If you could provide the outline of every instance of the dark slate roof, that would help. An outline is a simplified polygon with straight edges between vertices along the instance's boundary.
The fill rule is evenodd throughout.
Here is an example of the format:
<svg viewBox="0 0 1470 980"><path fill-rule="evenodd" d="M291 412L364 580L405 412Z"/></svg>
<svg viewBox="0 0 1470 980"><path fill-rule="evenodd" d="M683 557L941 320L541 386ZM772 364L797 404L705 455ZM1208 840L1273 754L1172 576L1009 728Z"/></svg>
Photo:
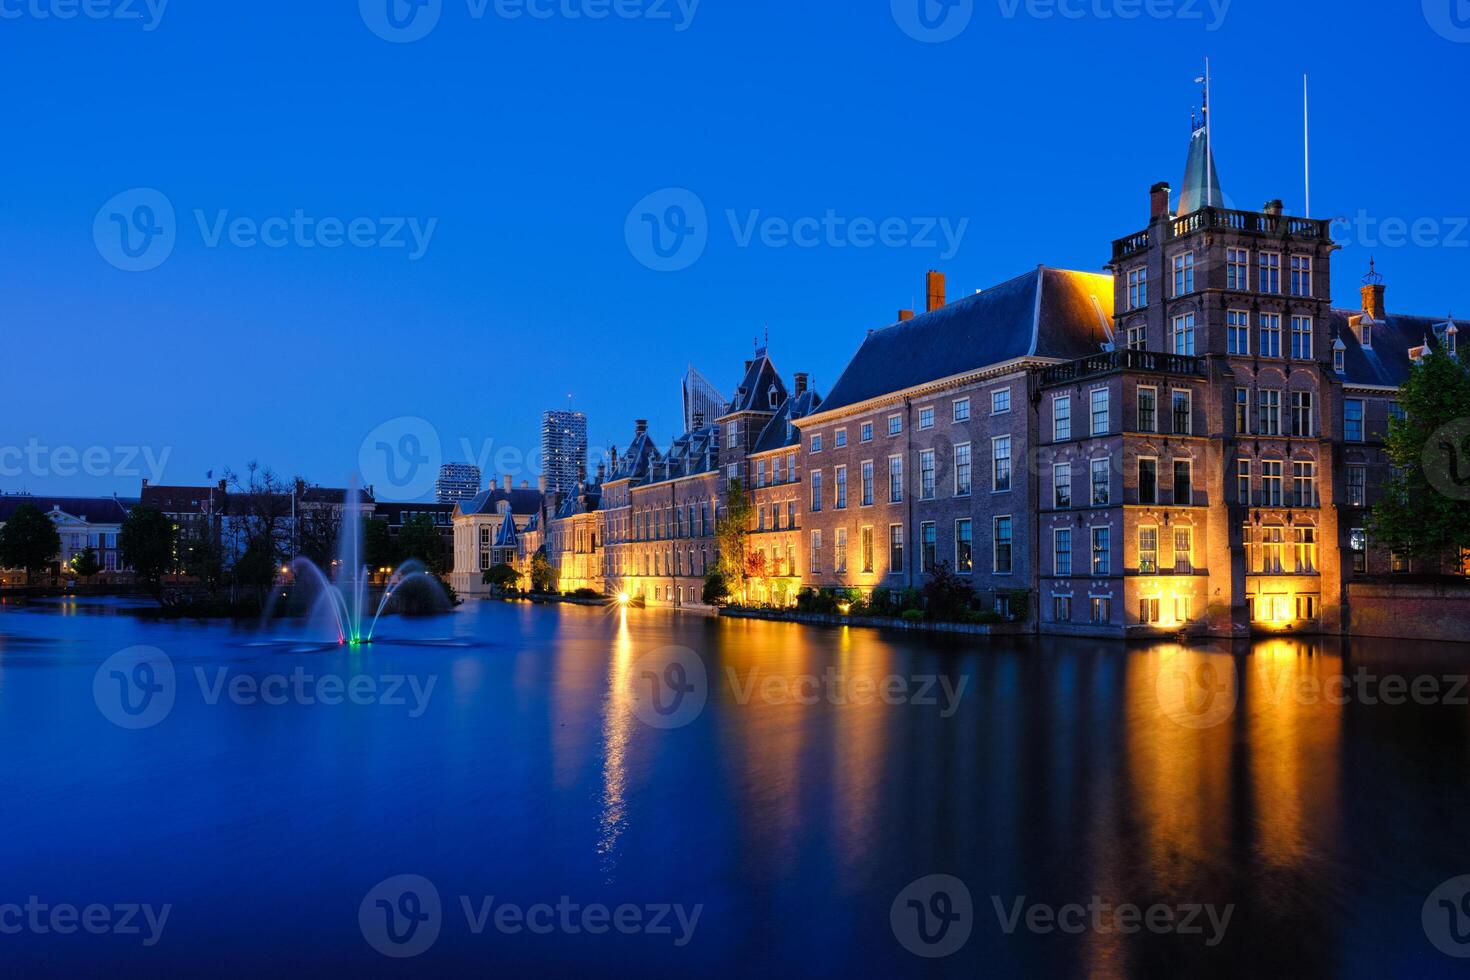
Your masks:
<svg viewBox="0 0 1470 980"><path fill-rule="evenodd" d="M1350 324L1351 319L1362 315L1360 311L1332 310L1330 332L1344 343L1344 379L1346 383L1398 387L1407 379L1412 363L1410 351L1428 342L1431 349L1439 349L1443 341L1435 329L1453 321L1448 317L1441 318L1389 314L1372 327L1371 348L1364 348Z"/></svg>
<svg viewBox="0 0 1470 980"><path fill-rule="evenodd" d="M495 489L483 491L472 499L461 501L454 505L462 515L490 515L498 513L500 502L508 501L513 515L528 516L539 512L542 505L543 495L537 490L526 488L516 488L508 491L501 489Z"/></svg>
<svg viewBox="0 0 1470 980"><path fill-rule="evenodd" d="M0 495L0 523L7 521L20 506L30 504L46 514L58 510L92 524L120 524L125 520L129 509L138 502L114 497L89 497L35 496L27 494Z"/></svg>
<svg viewBox="0 0 1470 980"><path fill-rule="evenodd" d="M300 502L314 504L318 503L344 505L349 491L345 488L336 488L312 486L302 488L300 495ZM375 503L375 498L371 488L364 487L358 490L360 504L371 505Z"/></svg>
<svg viewBox="0 0 1470 980"><path fill-rule="evenodd" d="M754 361L749 362L742 379L733 395L726 414L754 411L766 413L772 412L788 398L785 385L764 348L760 349ZM773 386L776 391L774 405L770 394Z"/></svg>
<svg viewBox="0 0 1470 980"><path fill-rule="evenodd" d="M167 514L203 514L217 495L221 500L225 493L216 487L165 486L149 485L142 488L140 501L142 506Z"/></svg>
<svg viewBox="0 0 1470 980"><path fill-rule="evenodd" d="M1096 352L1105 338L1101 317L1112 318L1113 286L1111 276L1043 267L933 311L870 333L820 408L824 412L853 405L883 395L1026 356L1071 360Z"/></svg>
<svg viewBox="0 0 1470 980"><path fill-rule="evenodd" d="M645 431L636 436L626 453L619 457L618 464L609 480L613 481L625 479L631 479L635 481L646 478L650 470L651 464L659 459L660 455L650 435Z"/></svg>
<svg viewBox="0 0 1470 980"><path fill-rule="evenodd" d="M809 389L800 395L786 400L777 415L764 427L751 454L758 454L799 445L801 439L800 432L789 423L813 413L823 405L821 397L814 389Z"/></svg>
<svg viewBox="0 0 1470 980"><path fill-rule="evenodd" d="M509 519L503 520L498 529L494 543L495 547L511 548L517 545L518 537L513 514Z"/></svg>
<svg viewBox="0 0 1470 980"><path fill-rule="evenodd" d="M553 516L552 520L561 520L583 514L594 513L600 509L601 501L601 486L597 484L580 486L579 492L566 496L560 503L556 512Z"/></svg>

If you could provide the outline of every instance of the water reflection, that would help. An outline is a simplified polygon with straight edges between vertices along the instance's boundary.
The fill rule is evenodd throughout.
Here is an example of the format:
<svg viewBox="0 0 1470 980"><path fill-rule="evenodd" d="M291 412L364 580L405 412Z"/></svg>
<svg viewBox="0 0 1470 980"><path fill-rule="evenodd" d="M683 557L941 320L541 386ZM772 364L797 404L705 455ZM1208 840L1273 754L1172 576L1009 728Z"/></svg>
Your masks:
<svg viewBox="0 0 1470 980"><path fill-rule="evenodd" d="M621 609L608 666L608 680L603 712L602 735L603 752L601 808L597 849L604 872L610 879L617 867L616 847L627 821L627 803L626 799L628 754L637 723L633 707L634 692L630 684L634 658L633 643L626 610Z"/></svg>

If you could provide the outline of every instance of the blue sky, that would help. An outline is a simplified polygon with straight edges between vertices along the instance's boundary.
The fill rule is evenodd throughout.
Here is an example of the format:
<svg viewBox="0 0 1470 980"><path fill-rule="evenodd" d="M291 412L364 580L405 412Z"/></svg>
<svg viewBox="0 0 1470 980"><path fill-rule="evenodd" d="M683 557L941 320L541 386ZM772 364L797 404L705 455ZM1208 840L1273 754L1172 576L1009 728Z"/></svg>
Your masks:
<svg viewBox="0 0 1470 980"><path fill-rule="evenodd" d="M0 489L136 495L140 474L188 484L259 457L283 473L338 484L359 468L365 438L386 421L426 419L446 460L479 455L493 471L534 479L521 457L537 444L540 410L572 403L590 416L593 443L626 445L639 416L665 441L678 425L678 377L691 361L727 392L765 326L782 372L807 371L827 391L865 333L921 299L926 269L946 271L952 298L1045 264L1098 271L1114 239L1144 227L1150 183L1182 180L1195 78L1208 54L1214 63L1217 157L1226 194L1243 209L1276 197L1302 212L1301 73L1313 75L1314 215L1352 218L1351 241L1334 263L1337 302L1352 303L1371 250L1388 280L1390 308L1429 315L1470 311L1470 186L1462 179L1470 144L1463 101L1470 56L1470 2L1457 0L1394 3L1237 0L971 0L922 28L915 0L798 4L745 0L444 0L431 31L409 44L387 41L386 0L236 4L91 0L93 16L60 17L83 0L0 0L4 215L0 228L0 379L7 407L0 425ZM692 201L706 213L698 261L672 272L638 239L639 202L650 196L661 215L671 200ZM124 271L119 232L164 225L137 208L160 198L173 210L172 250L150 271ZM770 220L827 219L839 229L795 245ZM390 422L389 444L421 424ZM861 234L886 224L885 243ZM1394 235L1395 218L1419 233Z"/></svg>

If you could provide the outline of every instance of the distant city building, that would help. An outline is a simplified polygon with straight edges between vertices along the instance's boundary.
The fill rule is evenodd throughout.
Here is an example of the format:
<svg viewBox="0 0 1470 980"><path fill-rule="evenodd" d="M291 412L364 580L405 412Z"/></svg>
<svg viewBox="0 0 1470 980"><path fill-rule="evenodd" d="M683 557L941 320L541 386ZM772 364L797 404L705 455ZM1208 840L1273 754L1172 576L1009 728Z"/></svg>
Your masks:
<svg viewBox="0 0 1470 980"><path fill-rule="evenodd" d="M587 418L583 413L552 410L544 413L542 428L542 451L546 491L573 495L584 480L587 472L588 442Z"/></svg>
<svg viewBox="0 0 1470 980"><path fill-rule="evenodd" d="M449 463L441 466L438 478L435 485L436 501L441 504L452 504L458 501L472 499L480 493L482 482L482 474L477 466L466 463Z"/></svg>
<svg viewBox="0 0 1470 980"><path fill-rule="evenodd" d="M26 494L0 494L0 528L24 505L33 506L51 520L60 535L61 549L47 569L33 584L44 584L61 576L76 557L90 549L97 557L105 581L115 574L127 571L118 543L118 536L128 513L138 501L114 497L39 497ZM0 585L17 586L27 584L24 570L0 569Z"/></svg>
<svg viewBox="0 0 1470 980"><path fill-rule="evenodd" d="M728 401L717 388L691 365L681 383L684 431L693 432L725 414Z"/></svg>

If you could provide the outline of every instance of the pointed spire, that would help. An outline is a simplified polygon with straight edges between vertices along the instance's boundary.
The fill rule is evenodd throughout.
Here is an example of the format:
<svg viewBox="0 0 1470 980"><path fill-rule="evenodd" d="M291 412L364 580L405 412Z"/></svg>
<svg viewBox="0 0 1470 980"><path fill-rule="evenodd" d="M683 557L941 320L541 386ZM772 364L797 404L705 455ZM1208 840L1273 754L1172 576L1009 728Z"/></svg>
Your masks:
<svg viewBox="0 0 1470 980"><path fill-rule="evenodd" d="M1188 215L1204 207L1224 207L1224 199L1213 154L1209 98L1208 61L1206 73L1195 80L1203 85L1202 110L1197 116L1192 110L1192 134L1186 166L1186 174L1179 201L1178 215Z"/></svg>

